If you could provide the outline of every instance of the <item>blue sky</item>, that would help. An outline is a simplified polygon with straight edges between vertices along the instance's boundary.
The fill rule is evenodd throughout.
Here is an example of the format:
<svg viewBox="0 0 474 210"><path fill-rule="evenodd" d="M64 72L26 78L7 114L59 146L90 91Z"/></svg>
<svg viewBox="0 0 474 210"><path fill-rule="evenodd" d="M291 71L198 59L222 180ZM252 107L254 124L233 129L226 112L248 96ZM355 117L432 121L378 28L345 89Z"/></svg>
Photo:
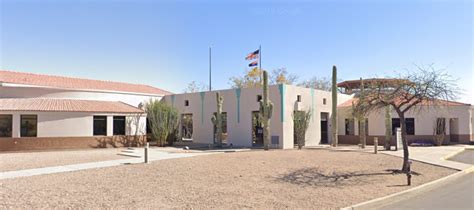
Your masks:
<svg viewBox="0 0 474 210"><path fill-rule="evenodd" d="M193 80L208 83L208 46L213 47L213 86L220 89L229 87L228 77L242 74L248 63L244 59L245 55L262 45L262 67L269 70L282 67L304 79L314 76L329 76L333 64L338 65L340 79L356 79L360 77L389 76L414 67L413 63L421 65L435 63L437 68L446 68L455 78L459 78L459 84L467 93L460 100L474 104L473 82L473 1L408 1L404 0L378 1L373 0L351 1L201 1L105 0L46 0L42 1L24 0L0 0L0 68L11 70L148 84L175 92L181 92L187 83Z"/></svg>

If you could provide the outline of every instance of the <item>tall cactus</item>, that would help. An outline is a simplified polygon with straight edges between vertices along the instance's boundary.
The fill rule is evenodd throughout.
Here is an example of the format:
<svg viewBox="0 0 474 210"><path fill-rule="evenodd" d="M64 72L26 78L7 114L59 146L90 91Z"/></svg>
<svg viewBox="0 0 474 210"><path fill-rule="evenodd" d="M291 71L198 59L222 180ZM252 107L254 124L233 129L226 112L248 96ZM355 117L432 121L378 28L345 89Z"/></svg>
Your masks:
<svg viewBox="0 0 474 210"><path fill-rule="evenodd" d="M259 113L260 117L262 120L262 125L264 130L263 132L264 150L268 150L269 149L270 141L270 120L272 116L273 106L272 102L269 100L268 79L268 75L267 71L263 71L263 98L260 102L260 108Z"/></svg>
<svg viewBox="0 0 474 210"><path fill-rule="evenodd" d="M332 146L336 147L338 146L337 123L337 77L337 69L335 65L334 64L332 71L332 89L331 87L332 95L332 111L331 122L332 130L331 128L332 134Z"/></svg>
<svg viewBox="0 0 474 210"><path fill-rule="evenodd" d="M223 118L222 111L223 98L218 91L217 93L216 91L217 110L216 114L212 116L211 120L214 125L216 129L216 135L217 145L218 147L222 147L222 140L223 136L222 127Z"/></svg>
<svg viewBox="0 0 474 210"><path fill-rule="evenodd" d="M385 108L385 148L386 150L390 150L391 146L392 130L392 116L391 114L392 110L390 105L387 105Z"/></svg>

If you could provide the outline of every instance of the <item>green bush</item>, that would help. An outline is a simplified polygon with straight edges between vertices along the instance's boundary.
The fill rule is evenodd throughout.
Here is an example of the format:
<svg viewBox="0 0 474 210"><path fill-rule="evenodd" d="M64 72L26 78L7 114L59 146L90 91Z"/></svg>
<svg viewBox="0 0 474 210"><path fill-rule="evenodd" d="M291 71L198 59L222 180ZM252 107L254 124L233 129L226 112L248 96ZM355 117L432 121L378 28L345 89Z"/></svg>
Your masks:
<svg viewBox="0 0 474 210"><path fill-rule="evenodd" d="M177 110L173 107L157 100L150 100L145 106L145 112L147 113L147 117L149 121L149 125L151 129L152 133L152 138L157 141L158 146L164 146L168 142L172 142L171 138L175 135L179 125L179 115Z"/></svg>

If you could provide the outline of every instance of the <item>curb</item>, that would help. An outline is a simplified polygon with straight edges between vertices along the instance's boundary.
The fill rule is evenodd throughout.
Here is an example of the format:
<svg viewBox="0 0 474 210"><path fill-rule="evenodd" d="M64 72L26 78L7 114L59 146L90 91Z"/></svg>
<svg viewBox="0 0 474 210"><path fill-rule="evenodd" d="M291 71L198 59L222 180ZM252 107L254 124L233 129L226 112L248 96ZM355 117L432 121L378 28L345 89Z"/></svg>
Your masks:
<svg viewBox="0 0 474 210"><path fill-rule="evenodd" d="M341 208L341 210L362 209L374 209L382 207L401 200L411 197L421 192L426 191L432 189L443 182L451 181L460 177L467 174L474 172L474 166L469 168L455 173L450 175L430 182L411 188L407 190L396 193L386 196L374 199L347 207Z"/></svg>

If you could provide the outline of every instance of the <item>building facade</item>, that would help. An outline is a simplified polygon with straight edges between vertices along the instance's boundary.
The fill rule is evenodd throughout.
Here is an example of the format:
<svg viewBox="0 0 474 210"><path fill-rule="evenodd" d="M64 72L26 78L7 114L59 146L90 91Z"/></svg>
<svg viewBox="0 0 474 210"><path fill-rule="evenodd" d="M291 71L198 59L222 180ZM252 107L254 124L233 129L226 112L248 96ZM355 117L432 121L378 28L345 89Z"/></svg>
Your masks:
<svg viewBox="0 0 474 210"><path fill-rule="evenodd" d="M148 100L159 100L176 108L180 115L180 124L179 131L182 141L206 145L215 143L215 127L211 120L217 109L216 92L220 93L224 99L222 108L224 119L222 130L224 131L224 144L245 147L258 147L263 145L263 131L258 113L259 109L259 102L262 98L262 88L241 88L193 93L173 94L160 89L144 85L34 74L6 71L0 71L0 151L114 147L127 146L141 146L146 141L147 125L146 115L142 107ZM272 117L270 123L271 148L290 149L295 147L293 113L300 111L311 111L311 116L305 142L306 147L332 143L331 132L334 127L331 123L331 92L282 84L269 86L269 97L273 105ZM440 122L446 143L472 143L474 139L474 107L468 104L448 101L444 106L419 106L407 113L408 142L432 141L438 127L434 124ZM338 138L340 144L359 144L359 124L352 116L351 112L354 94L338 93ZM385 115L384 110L368 114L366 121L367 143L372 144L374 137L378 137L381 145L385 141ZM396 114L392 112L392 130L401 125Z"/></svg>
<svg viewBox="0 0 474 210"><path fill-rule="evenodd" d="M263 144L257 118L262 92L262 88L241 88L206 92L177 94L164 96L163 100L177 109L181 116L181 123L179 131L184 140L202 144L215 144L215 128L211 120L217 109L216 91L224 98L223 107L224 123L223 127L224 135L224 144L237 146L250 147L259 146ZM333 127L330 119L332 115L331 108L331 92L288 85L274 85L269 87L269 99L274 103L270 129L271 143L271 148L287 149L294 148L295 144L294 138L293 113L297 111L311 111L311 117L305 141L305 146L313 146L331 143L331 131ZM455 102L450 102L445 105L423 107L421 104L406 114L407 119L408 137L409 143L418 142L434 142L434 125L437 120L443 121L444 143L470 143L474 140L473 105ZM352 103L354 99L354 95L338 93L338 140L340 144L359 144L359 125L352 115ZM374 137L378 137L379 144L384 144L385 136L385 110L379 110L368 115L366 120L367 144L373 144ZM392 111L392 145L395 145L395 129L401 126L397 113Z"/></svg>
<svg viewBox="0 0 474 210"><path fill-rule="evenodd" d="M163 98L164 101L178 110L181 116L181 122L180 133L183 138L194 143L207 144L213 144L215 141L215 129L212 123L211 118L217 109L216 92L220 92L224 100L223 105L223 111L225 118L223 127L225 139L224 142L230 145L248 147L257 146L261 146L263 142L261 130L258 119L259 101L263 95L262 88L240 88L233 89L205 92L168 95ZM273 105L273 110L270 124L271 148L288 149L294 147L293 114L296 111L311 111L311 117L308 130L306 136L305 146L312 146L331 142L331 137L330 133L331 127L330 121L331 113L331 92L282 84L269 86L269 98ZM349 99L350 95L339 94L339 101L343 102Z"/></svg>
<svg viewBox="0 0 474 210"><path fill-rule="evenodd" d="M413 108L405 114L407 130L407 138L409 143L418 142L428 142L433 141L435 133L441 131L444 135L444 143L461 143L468 144L474 141L474 137L473 133L474 129L474 107L469 104L465 104L456 102L450 102L445 105L428 106L426 105L419 105ZM339 142L347 144L358 144L360 131L359 126L359 122L353 117L351 112L352 106L352 99L342 104L338 107L338 128ZM366 117L366 131L368 144L373 144L374 137L378 138L379 142L384 143L385 139L385 110L380 110L370 113ZM391 115L392 129L392 134L395 135L395 128L400 127L400 122L397 114L393 109ZM394 135L392 138L392 145L396 144Z"/></svg>
<svg viewBox="0 0 474 210"><path fill-rule="evenodd" d="M168 92L160 89L143 85L63 77L6 71L0 71L0 151L50 149L81 148L94 148L141 145L146 141L146 115L140 107L150 99L160 100Z"/></svg>

